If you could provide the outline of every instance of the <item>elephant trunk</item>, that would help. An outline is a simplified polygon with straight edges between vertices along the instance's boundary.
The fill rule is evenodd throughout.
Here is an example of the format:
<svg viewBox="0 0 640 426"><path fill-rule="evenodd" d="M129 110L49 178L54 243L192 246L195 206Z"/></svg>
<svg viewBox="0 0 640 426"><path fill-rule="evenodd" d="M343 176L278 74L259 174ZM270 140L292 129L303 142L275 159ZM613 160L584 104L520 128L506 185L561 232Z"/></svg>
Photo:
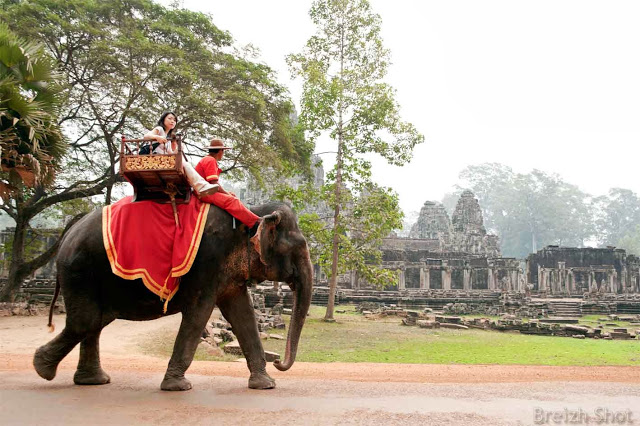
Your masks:
<svg viewBox="0 0 640 426"><path fill-rule="evenodd" d="M284 361L276 360L273 365L280 371L286 371L293 365L296 356L298 344L303 326L311 303L313 278L312 271L312 267L306 245L298 257L296 264L298 272L294 278L293 287L294 293L292 314L288 332Z"/></svg>

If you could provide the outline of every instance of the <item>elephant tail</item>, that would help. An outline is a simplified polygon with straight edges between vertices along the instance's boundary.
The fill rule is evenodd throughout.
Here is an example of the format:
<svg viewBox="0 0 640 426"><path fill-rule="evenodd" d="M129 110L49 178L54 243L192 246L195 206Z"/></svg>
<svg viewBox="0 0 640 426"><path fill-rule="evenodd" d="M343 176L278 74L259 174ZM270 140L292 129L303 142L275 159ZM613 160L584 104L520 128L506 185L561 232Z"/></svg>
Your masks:
<svg viewBox="0 0 640 426"><path fill-rule="evenodd" d="M53 313L54 307L60 292L60 285L59 278L60 277L56 276L56 285L54 294L51 303L49 313L49 322L48 320L49 333L50 333L54 332L55 328L55 326L53 322Z"/></svg>

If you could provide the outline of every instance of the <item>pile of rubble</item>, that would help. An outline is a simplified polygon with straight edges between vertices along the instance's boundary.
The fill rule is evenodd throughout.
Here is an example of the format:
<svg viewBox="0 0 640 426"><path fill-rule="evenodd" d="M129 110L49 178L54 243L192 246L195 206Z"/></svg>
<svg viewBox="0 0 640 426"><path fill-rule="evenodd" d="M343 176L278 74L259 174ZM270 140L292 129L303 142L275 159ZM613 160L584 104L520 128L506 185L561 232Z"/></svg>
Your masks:
<svg viewBox="0 0 640 426"><path fill-rule="evenodd" d="M19 303L0 303L0 317L17 316L27 316L48 315L49 311L49 305L41 304L36 304L25 302L21 302ZM63 303L57 303L54 307L54 313L58 314L66 312Z"/></svg>
<svg viewBox="0 0 640 426"><path fill-rule="evenodd" d="M444 314L458 315L475 314L497 316L504 312L504 308L500 306L497 306L487 303L470 304L466 303L459 303L449 303L443 306L442 310Z"/></svg>
<svg viewBox="0 0 640 426"><path fill-rule="evenodd" d="M219 357L225 354L237 356L243 356L240 346L230 324L222 316L221 318L212 320L205 328L202 333L200 345L210 354ZM282 318L282 314L291 310L283 309L281 302L269 310L264 304L264 296L260 294L251 294L258 327L261 339L285 340L285 337L279 334L266 333L271 329L285 329L285 324ZM271 362L280 359L280 355L274 352L265 351L266 361Z"/></svg>
<svg viewBox="0 0 640 426"><path fill-rule="evenodd" d="M523 334L546 335L550 336L571 337L579 339L590 338L610 340L619 340L640 339L640 329L631 331L626 328L618 327L613 321L625 321L635 325L640 323L640 315L632 317L619 317L615 314L602 319L610 322L593 327L572 324L578 320L562 318L552 319L533 319L526 322L512 314L504 314L501 319L493 320L486 318L466 318L458 316L435 315L428 310L423 312L413 311L405 311L405 317L401 323L408 326L417 326L421 328L439 328L462 329L474 328L487 330L508 331L514 331ZM609 332L604 330L604 325L615 328Z"/></svg>
<svg viewBox="0 0 640 426"><path fill-rule="evenodd" d="M407 317L408 314L416 311L407 310L394 304L386 305L384 303L370 302L363 302L358 306L357 310L361 313L367 318L373 319L388 316L392 316ZM425 308L430 312L431 312L431 309Z"/></svg>

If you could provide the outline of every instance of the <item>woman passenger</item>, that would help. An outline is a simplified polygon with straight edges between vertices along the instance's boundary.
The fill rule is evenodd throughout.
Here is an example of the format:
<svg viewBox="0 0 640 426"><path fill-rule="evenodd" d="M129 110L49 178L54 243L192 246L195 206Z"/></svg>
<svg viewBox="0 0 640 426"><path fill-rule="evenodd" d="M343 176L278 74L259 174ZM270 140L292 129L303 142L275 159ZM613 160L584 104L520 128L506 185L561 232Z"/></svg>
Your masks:
<svg viewBox="0 0 640 426"><path fill-rule="evenodd" d="M169 111L163 113L157 123L158 125L146 134L143 139L156 141L156 143L152 143L153 154L172 154L177 152L177 143L173 137L175 133L175 129L177 122L177 117L175 113ZM183 161L183 170L189 183L199 197L215 194L219 189L219 185L209 183L198 174L190 163Z"/></svg>

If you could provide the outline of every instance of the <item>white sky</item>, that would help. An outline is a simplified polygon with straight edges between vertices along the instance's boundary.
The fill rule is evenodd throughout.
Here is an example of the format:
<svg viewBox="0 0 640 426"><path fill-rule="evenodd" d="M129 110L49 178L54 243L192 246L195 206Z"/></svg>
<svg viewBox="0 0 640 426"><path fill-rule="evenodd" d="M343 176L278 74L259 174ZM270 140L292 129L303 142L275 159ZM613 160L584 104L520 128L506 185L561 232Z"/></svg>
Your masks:
<svg viewBox="0 0 640 426"><path fill-rule="evenodd" d="M398 192L404 213L419 210L425 200L438 200L458 182L458 174L465 166L491 161L505 164L522 173L535 168L560 175L567 181L594 195L604 194L610 187L625 187L640 193L638 163L640 128L640 1L540 0L535 1L499 0L371 0L372 9L381 16L384 45L391 50L392 64L386 81L396 89L403 119L412 123L426 136L426 142L415 150L412 162L401 168L388 166L382 160L374 163L374 179ZM298 102L301 83L291 81L284 59L287 54L299 52L314 29L308 16L311 0L183 0L184 8L210 13L217 26L230 32L239 44L251 43L262 51L261 59L277 71L279 81L289 87L294 102ZM326 171L332 160L324 155ZM332 147L322 146L317 149L324 152Z"/></svg>

